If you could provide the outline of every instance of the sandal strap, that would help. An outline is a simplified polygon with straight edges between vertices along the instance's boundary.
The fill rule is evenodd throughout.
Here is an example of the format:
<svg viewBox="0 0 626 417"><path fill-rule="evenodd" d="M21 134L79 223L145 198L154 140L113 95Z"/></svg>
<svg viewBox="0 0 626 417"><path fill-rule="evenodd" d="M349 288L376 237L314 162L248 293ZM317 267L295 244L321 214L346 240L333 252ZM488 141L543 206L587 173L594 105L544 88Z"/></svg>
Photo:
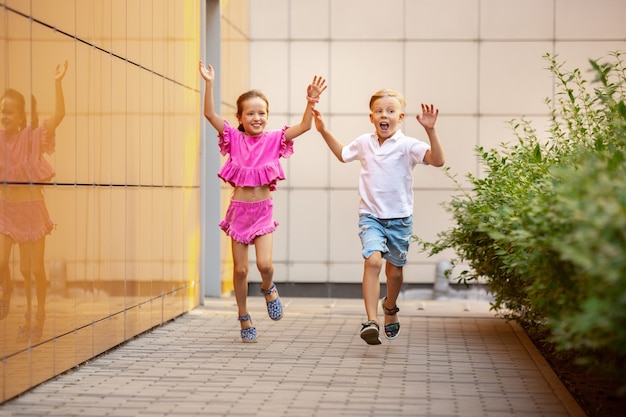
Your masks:
<svg viewBox="0 0 626 417"><path fill-rule="evenodd" d="M378 324L374 321L368 321L363 323L362 324L362 330L372 325L374 325L378 331L380 329Z"/></svg>
<svg viewBox="0 0 626 417"><path fill-rule="evenodd" d="M251 318L250 314L247 314L243 316L238 316L237 319L239 321L246 321L251 320Z"/></svg>
<svg viewBox="0 0 626 417"><path fill-rule="evenodd" d="M261 287L260 292L263 294L268 295L272 293L277 291L276 285L275 284L271 284L273 285L267 290L263 290Z"/></svg>
<svg viewBox="0 0 626 417"><path fill-rule="evenodd" d="M396 304L393 308L389 308L385 307L385 303L387 299L386 296L384 300L383 299L382 307L385 314L386 315L393 315L397 314L400 310Z"/></svg>

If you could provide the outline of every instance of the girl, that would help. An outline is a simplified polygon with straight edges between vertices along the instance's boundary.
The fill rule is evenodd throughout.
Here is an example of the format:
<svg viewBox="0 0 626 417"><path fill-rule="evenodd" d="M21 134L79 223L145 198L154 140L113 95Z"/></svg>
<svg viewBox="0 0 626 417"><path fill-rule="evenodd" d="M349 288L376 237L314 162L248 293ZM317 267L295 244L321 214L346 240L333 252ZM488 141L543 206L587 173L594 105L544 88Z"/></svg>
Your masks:
<svg viewBox="0 0 626 417"><path fill-rule="evenodd" d="M231 238L234 268L233 275L234 288L243 342L256 342L258 337L247 308L248 276L248 248L252 243L256 249L256 263L262 279L261 292L265 297L269 317L274 321L283 317L283 308L273 278L274 271L272 261L273 232L278 224L273 218L273 206L270 192L275 190L277 181L285 179L279 157L288 158L293 152L293 139L309 130L312 125L312 111L326 87L324 79L316 76L307 88L307 104L300 124L272 131L265 131L269 112L267 99L259 90L251 90L241 95L237 101L237 119L240 125L236 130L215 112L213 89L215 76L213 67L200 61L199 66L201 75L205 82L204 115L218 133L221 155L230 155L217 176L234 187L232 198L224 219L220 224L221 229Z"/></svg>
<svg viewBox="0 0 626 417"><path fill-rule="evenodd" d="M53 168L43 156L44 152L50 154L55 150L55 130L65 116L65 108L62 84L68 66L67 62L56 67L55 82L55 107L53 115L38 126L36 104L33 97L31 126L27 126L24 95L13 89L7 89L0 100L0 106L2 130L0 130L0 180L3 184L0 188L0 320L8 315L13 287L9 266L10 253L14 244L18 244L20 252L20 270L24 280L27 305L24 325L18 329L18 339L25 340L38 341L42 336L45 317L45 308L47 284L44 262L45 236L51 232L53 225L45 204L42 184L51 180L55 173ZM34 323L31 323L32 306L31 293L31 280L34 276L37 300L37 310Z"/></svg>

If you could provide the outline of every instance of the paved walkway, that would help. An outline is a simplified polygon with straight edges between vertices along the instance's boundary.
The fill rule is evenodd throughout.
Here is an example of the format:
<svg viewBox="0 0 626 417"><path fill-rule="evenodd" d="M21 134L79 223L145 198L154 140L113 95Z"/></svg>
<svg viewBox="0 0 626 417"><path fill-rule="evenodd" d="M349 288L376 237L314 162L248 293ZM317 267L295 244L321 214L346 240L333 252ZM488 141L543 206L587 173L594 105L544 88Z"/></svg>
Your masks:
<svg viewBox="0 0 626 417"><path fill-rule="evenodd" d="M383 338L383 345L368 346L357 336L364 310L361 300L304 298L283 299L286 306L283 320L273 323L267 316L262 297L251 297L249 303L252 316L260 335L259 344L243 344L238 337L235 302L232 298L207 299L205 305L131 341L0 406L0 416L110 416L119 417L236 416L306 417L365 416L474 416L478 417L497 416L585 416L519 327L493 316L485 302L404 300L400 302L402 330L399 338L391 342Z"/></svg>

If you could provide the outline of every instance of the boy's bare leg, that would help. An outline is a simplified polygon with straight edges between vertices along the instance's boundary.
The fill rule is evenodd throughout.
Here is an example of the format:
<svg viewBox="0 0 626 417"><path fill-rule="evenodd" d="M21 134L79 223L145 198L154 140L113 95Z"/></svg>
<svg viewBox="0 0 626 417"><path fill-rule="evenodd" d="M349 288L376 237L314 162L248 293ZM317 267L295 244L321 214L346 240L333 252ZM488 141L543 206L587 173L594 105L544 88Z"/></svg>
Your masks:
<svg viewBox="0 0 626 417"><path fill-rule="evenodd" d="M380 252L374 252L371 256L364 261L364 269L362 286L363 296L368 321L374 321L378 324L378 304L380 296L380 272L382 268L382 256Z"/></svg>
<svg viewBox="0 0 626 417"><path fill-rule="evenodd" d="M387 309L392 309L396 306L398 297L401 290L403 279L403 268L394 265L389 262L386 263L387 293L384 305ZM398 322L397 315L386 315L385 313L384 322L385 325Z"/></svg>

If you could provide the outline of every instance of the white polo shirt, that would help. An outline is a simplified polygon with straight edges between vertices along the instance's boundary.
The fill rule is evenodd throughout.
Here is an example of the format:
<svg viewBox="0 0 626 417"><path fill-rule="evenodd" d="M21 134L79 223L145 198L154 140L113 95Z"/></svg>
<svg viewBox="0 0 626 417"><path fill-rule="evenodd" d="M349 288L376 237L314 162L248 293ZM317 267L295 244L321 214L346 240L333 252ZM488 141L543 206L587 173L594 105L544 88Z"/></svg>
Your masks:
<svg viewBox="0 0 626 417"><path fill-rule="evenodd" d="M428 144L413 138L407 137L399 129L392 137L384 141L381 147L375 133L362 134L352 142L342 148L342 157L344 162L359 160L361 164L359 183L359 192L361 199L359 207L359 214L368 213L380 219L403 218L413 214L413 168L418 164L424 164L424 154L431 148Z"/></svg>

